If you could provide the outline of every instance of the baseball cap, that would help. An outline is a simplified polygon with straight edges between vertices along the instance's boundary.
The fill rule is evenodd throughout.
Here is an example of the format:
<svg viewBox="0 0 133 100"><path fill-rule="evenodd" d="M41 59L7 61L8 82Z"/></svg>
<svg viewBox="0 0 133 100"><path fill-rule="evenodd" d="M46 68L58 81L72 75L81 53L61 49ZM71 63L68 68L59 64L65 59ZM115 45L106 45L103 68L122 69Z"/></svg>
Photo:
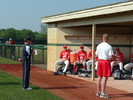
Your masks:
<svg viewBox="0 0 133 100"><path fill-rule="evenodd" d="M25 38L24 39L25 42L29 40L32 41L32 39L28 36Z"/></svg>
<svg viewBox="0 0 133 100"><path fill-rule="evenodd" d="M10 42L12 39L13 38L9 38Z"/></svg>
<svg viewBox="0 0 133 100"><path fill-rule="evenodd" d="M64 45L63 48L67 48L67 45Z"/></svg>
<svg viewBox="0 0 133 100"><path fill-rule="evenodd" d="M119 51L120 49L119 48L115 48L115 51Z"/></svg>
<svg viewBox="0 0 133 100"><path fill-rule="evenodd" d="M81 45L80 48L84 48L85 47Z"/></svg>

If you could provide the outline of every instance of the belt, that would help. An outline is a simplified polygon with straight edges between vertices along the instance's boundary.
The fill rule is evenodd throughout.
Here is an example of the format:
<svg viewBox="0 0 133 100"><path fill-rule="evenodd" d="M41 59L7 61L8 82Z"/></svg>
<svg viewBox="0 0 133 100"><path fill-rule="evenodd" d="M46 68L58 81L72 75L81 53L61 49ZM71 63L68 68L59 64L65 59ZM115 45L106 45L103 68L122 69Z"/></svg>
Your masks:
<svg viewBox="0 0 133 100"><path fill-rule="evenodd" d="M97 59L100 60L111 60L109 59Z"/></svg>

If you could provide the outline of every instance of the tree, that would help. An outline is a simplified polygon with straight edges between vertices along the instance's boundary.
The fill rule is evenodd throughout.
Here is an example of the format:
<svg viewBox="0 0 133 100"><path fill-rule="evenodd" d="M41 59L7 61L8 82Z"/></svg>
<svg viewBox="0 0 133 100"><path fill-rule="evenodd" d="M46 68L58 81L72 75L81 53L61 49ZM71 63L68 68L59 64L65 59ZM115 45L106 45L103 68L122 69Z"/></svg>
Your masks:
<svg viewBox="0 0 133 100"><path fill-rule="evenodd" d="M40 27L41 27L40 34L47 34L48 26L47 24L41 24Z"/></svg>
<svg viewBox="0 0 133 100"><path fill-rule="evenodd" d="M17 33L17 39L23 39L28 36L29 36L33 39L35 39L35 35L34 32L30 31L32 30L25 29L23 29L18 32Z"/></svg>
<svg viewBox="0 0 133 100"><path fill-rule="evenodd" d="M34 39L39 40L47 40L47 34L36 34L35 36L36 38Z"/></svg>
<svg viewBox="0 0 133 100"><path fill-rule="evenodd" d="M40 34L39 32L34 32L28 29L17 30L13 28L4 29L0 29L0 38L2 41L9 40L7 39L11 38L16 41L23 41L24 38L28 36L29 36L34 40L41 40L39 41L43 40L41 41L47 40L47 26L45 26L43 27L42 25L42 30L45 30L41 32L43 33Z"/></svg>
<svg viewBox="0 0 133 100"><path fill-rule="evenodd" d="M8 28L10 29L5 29L7 30L3 31L3 38L7 39L12 38L16 38L16 29L12 28Z"/></svg>

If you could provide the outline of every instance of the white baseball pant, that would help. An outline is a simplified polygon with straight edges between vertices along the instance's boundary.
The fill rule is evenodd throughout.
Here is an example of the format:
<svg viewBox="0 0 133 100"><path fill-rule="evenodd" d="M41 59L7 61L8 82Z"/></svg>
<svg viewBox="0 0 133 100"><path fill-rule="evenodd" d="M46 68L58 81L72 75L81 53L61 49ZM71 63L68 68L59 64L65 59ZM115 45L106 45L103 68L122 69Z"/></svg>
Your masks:
<svg viewBox="0 0 133 100"><path fill-rule="evenodd" d="M120 70L123 70L123 63L122 62L116 63L113 61L111 63L111 73L113 69L113 68L115 65L119 65Z"/></svg>
<svg viewBox="0 0 133 100"><path fill-rule="evenodd" d="M54 72L57 72L58 69L60 64L61 64L65 63L65 67L63 71L63 72L67 72L66 71L69 65L69 60L64 60L66 61L60 60L59 60L55 62L55 65Z"/></svg>
<svg viewBox="0 0 133 100"><path fill-rule="evenodd" d="M90 60L86 62L88 72L89 71L91 70L92 60ZM97 60L95 63L96 67L95 65L95 70L97 70L97 66L98 62Z"/></svg>

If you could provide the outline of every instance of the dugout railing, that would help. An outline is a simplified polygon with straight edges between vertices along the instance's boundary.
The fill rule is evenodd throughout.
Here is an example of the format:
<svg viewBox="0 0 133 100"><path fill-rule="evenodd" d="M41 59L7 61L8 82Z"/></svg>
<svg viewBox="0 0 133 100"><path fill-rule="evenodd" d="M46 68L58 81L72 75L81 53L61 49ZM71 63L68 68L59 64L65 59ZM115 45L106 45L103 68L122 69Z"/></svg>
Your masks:
<svg viewBox="0 0 133 100"><path fill-rule="evenodd" d="M13 60L21 62L22 56L22 49L23 45L19 45L15 44L15 45L4 44L0 44L0 56L6 58L12 59ZM37 46L32 45L33 50L35 51L35 55L33 57L32 55L31 62L33 65L36 64L47 64L47 47L39 46L35 45Z"/></svg>

